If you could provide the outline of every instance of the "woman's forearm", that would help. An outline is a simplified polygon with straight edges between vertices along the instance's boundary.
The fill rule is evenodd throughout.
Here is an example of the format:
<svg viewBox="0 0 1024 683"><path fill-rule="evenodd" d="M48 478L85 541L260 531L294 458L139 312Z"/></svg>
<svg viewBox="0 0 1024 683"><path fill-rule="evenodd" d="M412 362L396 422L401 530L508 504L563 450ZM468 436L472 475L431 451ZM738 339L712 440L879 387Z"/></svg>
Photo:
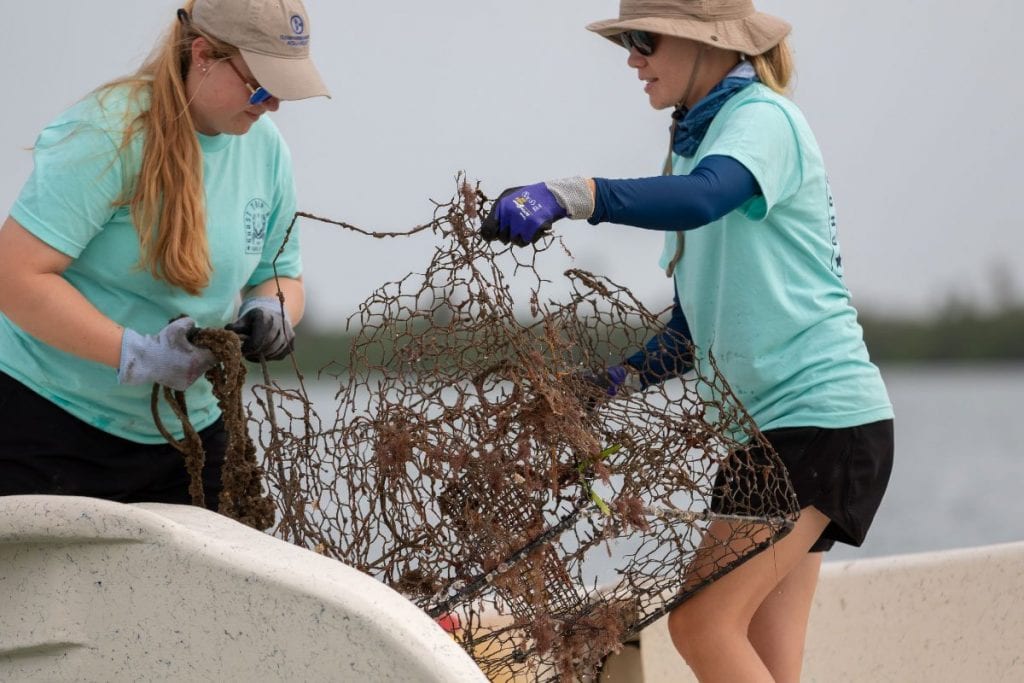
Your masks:
<svg viewBox="0 0 1024 683"><path fill-rule="evenodd" d="M714 156L704 159L689 175L674 175L622 180L595 179L594 210L589 220L593 224L609 222L651 229L676 231L696 228L710 223L739 207L760 192L756 179L741 163L729 157Z"/></svg>
<svg viewBox="0 0 1024 683"><path fill-rule="evenodd" d="M103 314L61 275L72 260L41 241L9 217L0 230L0 311L25 332L62 351L116 368L119 364L123 328Z"/></svg>
<svg viewBox="0 0 1024 683"><path fill-rule="evenodd" d="M101 363L115 368L119 367L123 327L104 315L59 274L50 273L16 278L0 276L0 309L10 320L27 333L51 346L76 356Z"/></svg>

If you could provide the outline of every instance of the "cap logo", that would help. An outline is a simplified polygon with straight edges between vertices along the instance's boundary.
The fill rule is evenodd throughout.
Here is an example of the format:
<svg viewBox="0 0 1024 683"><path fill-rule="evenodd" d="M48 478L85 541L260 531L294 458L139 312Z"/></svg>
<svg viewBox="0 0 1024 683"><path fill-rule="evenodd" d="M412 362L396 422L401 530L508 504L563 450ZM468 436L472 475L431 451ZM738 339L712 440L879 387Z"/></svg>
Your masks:
<svg viewBox="0 0 1024 683"><path fill-rule="evenodd" d="M307 48L310 39L306 32L306 24L304 19L301 15L295 14L290 17L290 26L293 32L293 35L280 35L279 38L286 46L293 48Z"/></svg>

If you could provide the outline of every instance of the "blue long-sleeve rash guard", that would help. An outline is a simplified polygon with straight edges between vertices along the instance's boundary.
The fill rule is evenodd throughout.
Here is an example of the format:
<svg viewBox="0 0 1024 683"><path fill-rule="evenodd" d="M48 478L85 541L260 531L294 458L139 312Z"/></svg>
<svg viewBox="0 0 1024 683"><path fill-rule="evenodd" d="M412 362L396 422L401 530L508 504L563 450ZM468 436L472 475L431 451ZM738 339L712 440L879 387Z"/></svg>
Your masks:
<svg viewBox="0 0 1024 683"><path fill-rule="evenodd" d="M741 163L727 156L711 156L704 159L690 174L623 180L594 179L596 187L594 212L589 223L609 222L659 230L687 230L707 225L739 207L760 192L756 179ZM676 291L671 316L665 328L646 343L644 348L624 361L637 370L644 388L684 374L694 366L688 344L693 340Z"/></svg>
<svg viewBox="0 0 1024 683"><path fill-rule="evenodd" d="M593 224L607 222L659 230L687 230L707 225L739 207L761 191L756 180L746 167L731 157L717 155L706 157L689 175L669 175L646 178L614 180L594 178L596 188L594 212L588 221Z"/></svg>
<svg viewBox="0 0 1024 683"><path fill-rule="evenodd" d="M688 344L693 340L676 291L674 299L671 317L664 329L648 341L643 349L630 356L625 363L636 369L639 374L643 388L661 383L667 380L684 374L693 367L693 360Z"/></svg>

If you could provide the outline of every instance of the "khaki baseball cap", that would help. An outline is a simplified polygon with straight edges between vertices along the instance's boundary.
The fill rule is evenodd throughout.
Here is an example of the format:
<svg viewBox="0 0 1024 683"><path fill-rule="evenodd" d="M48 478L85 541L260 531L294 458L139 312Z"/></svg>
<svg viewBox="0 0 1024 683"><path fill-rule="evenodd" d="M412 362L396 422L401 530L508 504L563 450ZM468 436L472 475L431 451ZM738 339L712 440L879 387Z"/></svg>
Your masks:
<svg viewBox="0 0 1024 683"><path fill-rule="evenodd" d="M309 55L310 23L308 15L301 0L196 0L192 10L192 21L196 27L214 37L238 48L246 64L262 87L280 100L297 100L320 96L331 96Z"/></svg>

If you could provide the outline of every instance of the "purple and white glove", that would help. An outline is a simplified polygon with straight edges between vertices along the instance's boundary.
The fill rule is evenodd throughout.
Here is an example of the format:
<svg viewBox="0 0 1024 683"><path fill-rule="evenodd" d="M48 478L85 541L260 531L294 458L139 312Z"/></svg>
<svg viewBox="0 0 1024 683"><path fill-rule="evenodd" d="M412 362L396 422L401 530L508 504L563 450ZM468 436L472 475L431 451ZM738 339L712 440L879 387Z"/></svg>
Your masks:
<svg viewBox="0 0 1024 683"><path fill-rule="evenodd" d="M581 372L577 375L583 386L582 396L586 409L591 410L618 396L625 396L639 389L639 381L635 373L630 373L624 365L614 365L606 368L602 371L595 372L587 370Z"/></svg>
<svg viewBox="0 0 1024 683"><path fill-rule="evenodd" d="M507 189L501 193L482 222L480 230L481 237L488 241L497 240L503 243L523 246L533 243L550 230L554 222L563 218L587 218L593 213L594 201L586 182L581 176Z"/></svg>
<svg viewBox="0 0 1024 683"><path fill-rule="evenodd" d="M242 341L242 354L248 361L259 362L262 357L268 360L281 360L293 349L295 335L286 313L283 313L280 301L274 297L254 297L243 301L238 318L224 328L238 334Z"/></svg>
<svg viewBox="0 0 1024 683"><path fill-rule="evenodd" d="M615 397L626 382L627 376L627 369L621 365L607 367L604 371L596 372L586 371L582 373L582 379L599 392L603 398L611 398Z"/></svg>
<svg viewBox="0 0 1024 683"><path fill-rule="evenodd" d="M155 335L143 335L127 327L123 333L121 354L118 372L118 383L126 385L158 384L183 392L216 363L216 357L207 349L195 346L188 339L189 333L196 328L195 321L187 317L174 320Z"/></svg>

